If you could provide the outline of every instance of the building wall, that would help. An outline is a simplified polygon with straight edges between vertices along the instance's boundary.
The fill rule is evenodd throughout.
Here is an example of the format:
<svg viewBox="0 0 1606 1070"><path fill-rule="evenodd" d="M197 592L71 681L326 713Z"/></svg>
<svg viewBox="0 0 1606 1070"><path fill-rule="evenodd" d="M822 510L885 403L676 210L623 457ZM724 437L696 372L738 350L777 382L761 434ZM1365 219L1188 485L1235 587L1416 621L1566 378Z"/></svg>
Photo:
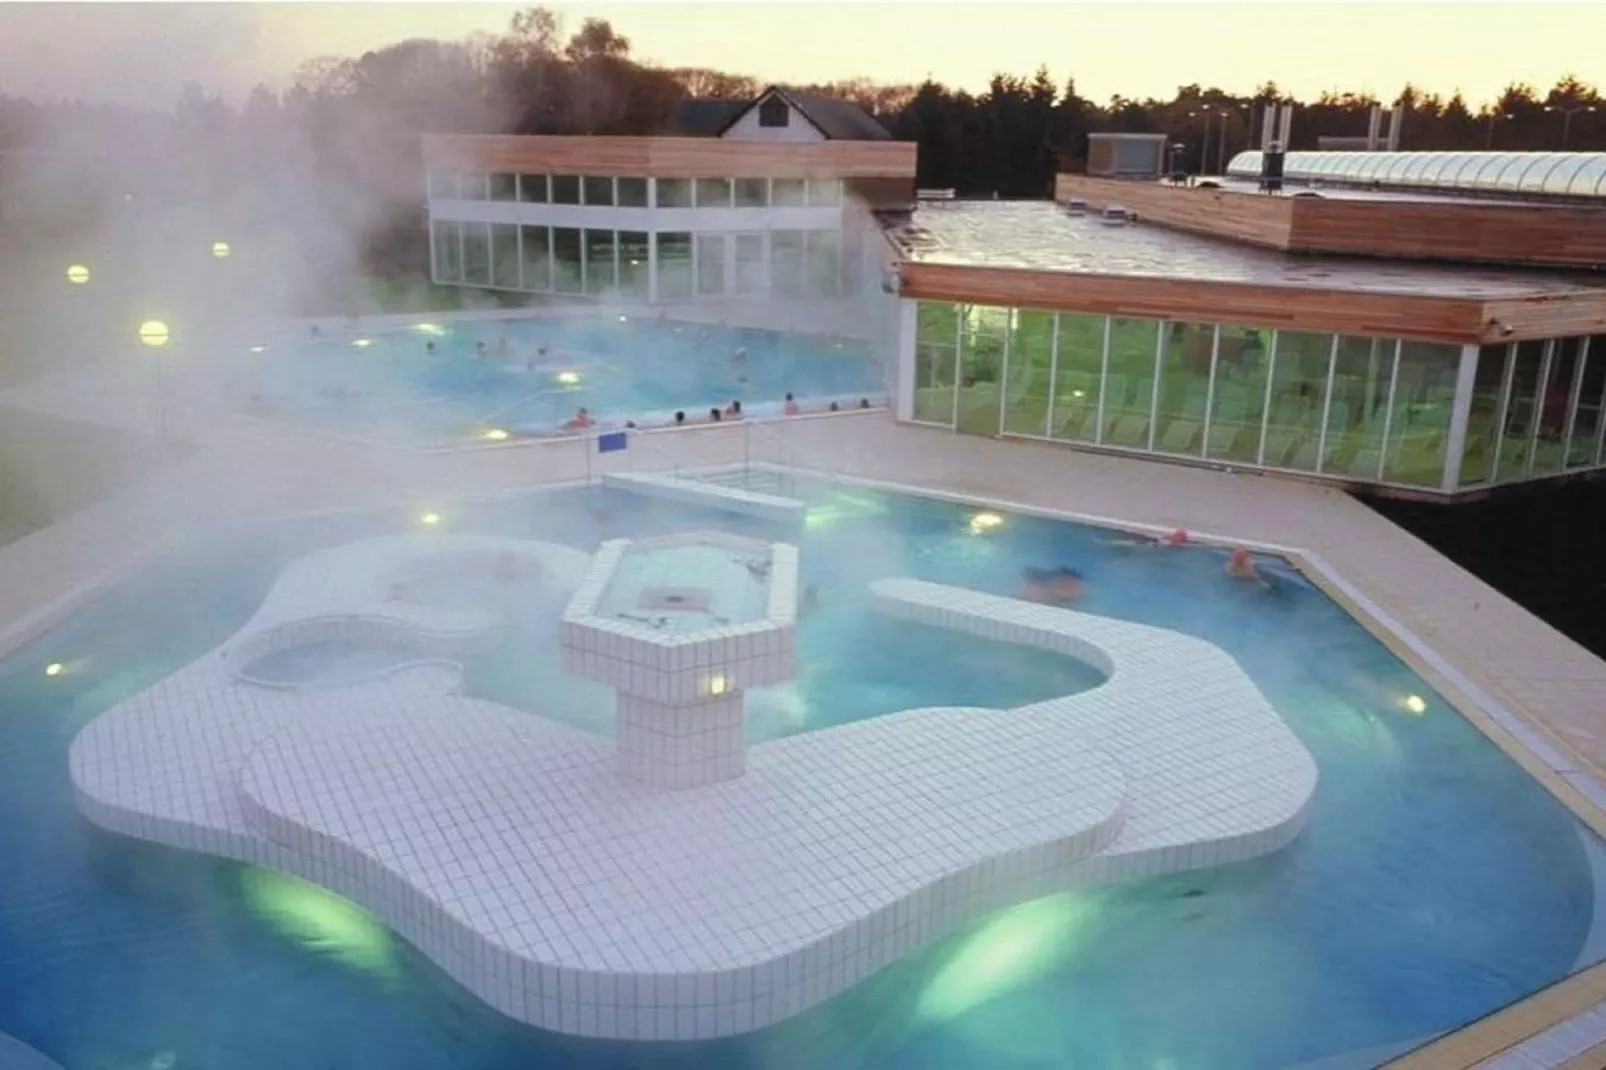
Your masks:
<svg viewBox="0 0 1606 1070"><path fill-rule="evenodd" d="M767 127L760 124L758 107L754 106L746 112L722 135L723 139L757 141L775 141L805 143L825 142L828 138L799 111L788 105L788 125L777 127Z"/></svg>

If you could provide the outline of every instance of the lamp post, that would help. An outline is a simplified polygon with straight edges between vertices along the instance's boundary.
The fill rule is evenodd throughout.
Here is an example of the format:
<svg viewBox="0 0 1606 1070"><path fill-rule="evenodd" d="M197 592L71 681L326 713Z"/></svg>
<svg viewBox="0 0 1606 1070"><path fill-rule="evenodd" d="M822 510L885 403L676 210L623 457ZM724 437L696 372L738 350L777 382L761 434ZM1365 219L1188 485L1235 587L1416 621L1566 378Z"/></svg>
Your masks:
<svg viewBox="0 0 1606 1070"><path fill-rule="evenodd" d="M1205 120L1203 136L1201 140L1201 149L1199 163L1199 172L1202 176L1207 173L1211 117L1214 113L1214 109L1208 106L1204 106L1188 113L1190 119L1202 114Z"/></svg>
<svg viewBox="0 0 1606 1070"><path fill-rule="evenodd" d="M1514 117L1508 113L1495 113L1490 116L1487 134L1486 145L1486 151L1492 151L1497 123L1502 120L1508 120Z"/></svg>
<svg viewBox="0 0 1606 1070"><path fill-rule="evenodd" d="M1598 107L1594 105L1569 107L1559 106L1546 106L1544 110L1548 112L1560 112L1563 116L1562 150L1566 151L1569 145L1570 125L1573 115L1585 112L1595 112Z"/></svg>
<svg viewBox="0 0 1606 1070"><path fill-rule="evenodd" d="M160 440L166 444L168 437L165 410L164 390L159 350L167 345L170 339L170 331L166 323L160 320L152 319L141 323L138 328L137 335L141 344L147 348L157 351L152 353L154 374L155 392Z"/></svg>

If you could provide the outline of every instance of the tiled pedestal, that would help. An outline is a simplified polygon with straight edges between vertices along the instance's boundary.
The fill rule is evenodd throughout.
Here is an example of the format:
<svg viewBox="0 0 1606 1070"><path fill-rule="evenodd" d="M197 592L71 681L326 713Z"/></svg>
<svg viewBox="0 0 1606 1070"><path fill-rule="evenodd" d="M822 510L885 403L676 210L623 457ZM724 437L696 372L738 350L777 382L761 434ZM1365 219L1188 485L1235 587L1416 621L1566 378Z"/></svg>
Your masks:
<svg viewBox="0 0 1606 1070"><path fill-rule="evenodd" d="M740 691L690 704L668 705L620 691L616 697L615 738L618 770L622 775L662 787L683 788L739 777L746 767L743 734L745 695Z"/></svg>

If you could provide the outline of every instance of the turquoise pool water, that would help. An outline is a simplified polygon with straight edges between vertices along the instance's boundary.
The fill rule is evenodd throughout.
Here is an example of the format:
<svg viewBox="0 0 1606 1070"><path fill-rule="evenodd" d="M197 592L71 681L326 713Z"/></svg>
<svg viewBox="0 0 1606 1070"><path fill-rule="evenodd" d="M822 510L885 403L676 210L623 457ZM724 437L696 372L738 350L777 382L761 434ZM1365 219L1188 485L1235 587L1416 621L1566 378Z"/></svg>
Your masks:
<svg viewBox="0 0 1606 1070"><path fill-rule="evenodd" d="M867 398L878 404L885 392L880 353L868 341L640 318L567 315L510 319L467 320L371 331L358 325L311 334L283 333L238 346L224 356L226 387L231 403L244 412L300 422L328 430L428 443L468 440L492 432L551 435L582 406L607 426L668 424L679 409L693 422L707 419L710 408L737 400L754 415L778 412L788 392L806 409L825 410L834 401L846 409Z"/></svg>
<svg viewBox="0 0 1606 1070"><path fill-rule="evenodd" d="M693 1067L715 1070L1042 1070L1099 1067L1187 1070L1364 1066L1521 997L1600 957L1600 847L1573 817L1335 605L1288 575L1272 594L1228 582L1211 550L1123 551L1091 528L1016 516L977 534L970 509L932 501L820 487L801 543L803 580L817 589L820 606L799 623L797 681L753 696L753 737L770 738L929 703L1009 706L1094 685L1085 669L1045 654L882 619L869 611L866 583L899 574L1011 595L1024 568L1073 564L1087 577L1083 610L1198 634L1235 655L1316 758L1322 776L1309 826L1286 852L1245 864L1039 900L994 916L921 951L802 1017L745 1038L685 1045L603 1043L544 1034L494 1014L360 912L288 877L100 833L76 815L66 772L66 746L88 719L222 642L251 614L284 562L312 548L410 528L412 512L294 522L161 560L0 667L0 1027L73 1068L352 1068L358 1070ZM712 527L758 537L780 534L762 523L600 491L574 491L453 509L458 529L594 546L603 538ZM467 667L466 691L607 732L608 691L559 676L549 605L531 604L529 616ZM332 673L327 650L285 658L286 675ZM1413 694L1426 700L1419 716L1403 700Z"/></svg>

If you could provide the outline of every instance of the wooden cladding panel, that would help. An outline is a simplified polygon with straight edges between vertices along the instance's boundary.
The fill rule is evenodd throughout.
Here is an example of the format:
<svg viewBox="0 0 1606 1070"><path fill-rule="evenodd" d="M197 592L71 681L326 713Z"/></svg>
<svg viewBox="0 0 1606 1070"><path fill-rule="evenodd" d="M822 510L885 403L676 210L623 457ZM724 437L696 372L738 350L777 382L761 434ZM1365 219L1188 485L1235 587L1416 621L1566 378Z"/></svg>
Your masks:
<svg viewBox="0 0 1606 1070"><path fill-rule="evenodd" d="M1582 266L1606 265L1606 209L1556 206L1302 198L1296 203L1290 249L1304 251L1489 262Z"/></svg>
<svg viewBox="0 0 1606 1070"><path fill-rule="evenodd" d="M1150 221L1178 229L1287 251L1363 255L1396 258L1582 267L1606 265L1606 208L1393 199L1273 196L1238 191L1172 187L1152 182L1126 182L1062 174L1056 179L1056 198L1081 197L1094 206L1119 203Z"/></svg>
<svg viewBox="0 0 1606 1070"><path fill-rule="evenodd" d="M1390 295L1117 276L1090 275L907 262L900 267L904 297L1208 323L1224 323L1468 343L1482 340L1484 307L1480 301L1405 295Z"/></svg>
<svg viewBox="0 0 1606 1070"><path fill-rule="evenodd" d="M904 177L849 178L844 180L844 186L848 194L862 203L874 207L891 207L915 203L917 193L914 176Z"/></svg>
<svg viewBox="0 0 1606 1070"><path fill-rule="evenodd" d="M1602 333L1606 333L1606 290L1597 295L1575 296L1537 295L1533 297L1490 301L1484 307L1484 341L1492 342Z"/></svg>
<svg viewBox="0 0 1606 1070"><path fill-rule="evenodd" d="M1056 199L1080 197L1097 208L1116 203L1138 214L1140 219L1195 233L1232 238L1240 242L1278 249L1287 249L1293 223L1295 202L1282 198L1258 197L1216 190L1174 188L1149 181L1126 181L1092 178L1079 175L1059 175L1056 180Z"/></svg>
<svg viewBox="0 0 1606 1070"><path fill-rule="evenodd" d="M668 177L785 177L863 179L898 178L913 182L916 168L916 144L909 142L839 141L796 143L681 137L613 137L425 135L423 145L425 165L429 168L492 171Z"/></svg>

